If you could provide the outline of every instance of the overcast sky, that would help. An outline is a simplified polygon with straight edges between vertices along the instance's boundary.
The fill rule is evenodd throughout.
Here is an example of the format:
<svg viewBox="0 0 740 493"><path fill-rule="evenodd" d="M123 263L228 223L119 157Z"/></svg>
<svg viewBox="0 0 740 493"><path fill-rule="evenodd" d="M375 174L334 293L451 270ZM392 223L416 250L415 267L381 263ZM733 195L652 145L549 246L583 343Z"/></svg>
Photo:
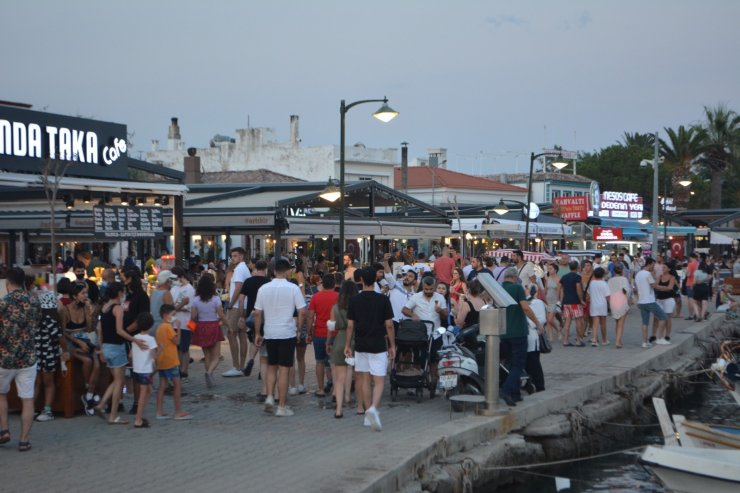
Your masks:
<svg viewBox="0 0 740 493"><path fill-rule="evenodd" d="M410 143L410 157L425 156L427 147L447 147L450 168L468 172L525 171L529 153L557 143L567 149L590 151L615 143L625 131L650 132L701 120L703 106L723 102L740 111L740 0L491 1L387 0L141 1L24 0L3 3L0 36L0 99L32 103L34 109L124 123L134 135L131 156L150 149L152 138L165 144L170 117L179 116L182 135L188 146L205 147L214 134L234 135L234 128L276 127L279 140L288 140L290 114L299 114L302 146L339 144L339 102L387 97L400 117L386 125L368 116L377 108L373 103L352 108L347 117L347 143L363 142L367 147L398 147L403 140Z"/></svg>

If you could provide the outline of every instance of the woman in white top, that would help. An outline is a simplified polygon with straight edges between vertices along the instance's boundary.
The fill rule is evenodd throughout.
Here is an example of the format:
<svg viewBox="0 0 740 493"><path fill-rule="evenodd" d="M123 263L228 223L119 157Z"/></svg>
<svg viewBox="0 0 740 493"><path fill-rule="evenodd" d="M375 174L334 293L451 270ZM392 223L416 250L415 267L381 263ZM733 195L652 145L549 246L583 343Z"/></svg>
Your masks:
<svg viewBox="0 0 740 493"><path fill-rule="evenodd" d="M616 320L616 336L615 347L619 349L623 347L622 338L626 316L629 310L629 300L631 296L631 288L629 280L623 275L624 271L621 263L617 263L614 268L614 276L610 278L607 284L609 288L609 305L612 317Z"/></svg>
<svg viewBox="0 0 740 493"><path fill-rule="evenodd" d="M606 326L606 317L608 313L608 299L610 294L610 290L607 284L604 280L605 272L603 268L599 267L593 271L593 276L589 284L588 294L590 299L589 305L590 307L590 314L592 326L592 340L591 345L596 348L599 344L598 339L597 325L600 329L602 345L608 345Z"/></svg>
<svg viewBox="0 0 740 493"><path fill-rule="evenodd" d="M549 342L553 340L553 333L560 334L560 327L557 321L557 314L559 310L557 306L558 302L558 292L560 285L560 279L558 275L558 267L556 263L551 263L546 266L546 276L544 279L546 314L546 328Z"/></svg>

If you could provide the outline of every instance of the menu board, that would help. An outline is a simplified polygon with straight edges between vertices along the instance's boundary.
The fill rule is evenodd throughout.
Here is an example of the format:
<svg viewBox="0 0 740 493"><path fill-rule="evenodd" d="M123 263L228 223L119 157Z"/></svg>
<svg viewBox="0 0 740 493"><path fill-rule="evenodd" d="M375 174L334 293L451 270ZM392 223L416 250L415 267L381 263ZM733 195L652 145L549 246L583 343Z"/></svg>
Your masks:
<svg viewBox="0 0 740 493"><path fill-rule="evenodd" d="M109 206L93 206L94 229L96 236L111 239L124 239L153 238L163 235L162 209L157 207Z"/></svg>

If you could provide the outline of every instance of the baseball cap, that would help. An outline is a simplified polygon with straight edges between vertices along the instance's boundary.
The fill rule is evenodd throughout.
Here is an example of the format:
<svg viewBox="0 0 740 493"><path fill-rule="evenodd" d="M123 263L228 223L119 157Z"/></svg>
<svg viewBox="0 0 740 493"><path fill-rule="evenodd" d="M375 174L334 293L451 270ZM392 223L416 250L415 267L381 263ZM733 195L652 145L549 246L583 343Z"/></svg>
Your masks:
<svg viewBox="0 0 740 493"><path fill-rule="evenodd" d="M409 272L410 271L414 271L414 267L410 265L405 265L401 268L401 272L405 274Z"/></svg>
<svg viewBox="0 0 740 493"><path fill-rule="evenodd" d="M165 283L169 280L174 280L178 279L178 276L174 274L169 270L163 270L158 274L156 283L158 287L159 286Z"/></svg>

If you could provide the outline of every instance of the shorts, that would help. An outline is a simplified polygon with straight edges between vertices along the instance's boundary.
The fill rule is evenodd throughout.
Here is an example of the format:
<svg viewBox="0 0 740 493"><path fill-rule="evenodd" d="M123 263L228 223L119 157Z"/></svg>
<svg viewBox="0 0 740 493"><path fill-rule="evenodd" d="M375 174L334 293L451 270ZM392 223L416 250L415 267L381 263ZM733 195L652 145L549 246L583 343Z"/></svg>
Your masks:
<svg viewBox="0 0 740 493"><path fill-rule="evenodd" d="M710 297L710 286L705 283L694 284L693 291L693 299L696 301L707 301Z"/></svg>
<svg viewBox="0 0 740 493"><path fill-rule="evenodd" d="M141 373L133 372L133 378L135 382L141 385L151 385L153 382L153 373Z"/></svg>
<svg viewBox="0 0 740 493"><path fill-rule="evenodd" d="M371 353L355 352L355 372L368 372L373 376L383 377L387 374L388 358L388 352L376 353Z"/></svg>
<svg viewBox="0 0 740 493"><path fill-rule="evenodd" d="M675 298L670 298L666 299L660 299L656 301L657 303L666 314L670 314L674 311L676 306L676 302Z"/></svg>
<svg viewBox="0 0 740 493"><path fill-rule="evenodd" d="M268 365L275 366L275 365L289 368L293 366L295 357L296 339L294 338L287 339L268 339L264 340L267 350Z"/></svg>
<svg viewBox="0 0 740 493"><path fill-rule="evenodd" d="M158 370L158 375L159 373L160 378L165 378L169 379L180 378L180 374L179 367L175 367L167 369L162 369Z"/></svg>
<svg viewBox="0 0 740 493"><path fill-rule="evenodd" d="M128 363L128 356L125 344L106 344L104 343L102 347L103 354L107 366L111 369L125 367Z"/></svg>
<svg viewBox="0 0 740 493"><path fill-rule="evenodd" d="M582 318L584 315L584 309L583 305L579 304L567 304L562 306L563 313L565 317L576 318Z"/></svg>
<svg viewBox="0 0 740 493"><path fill-rule="evenodd" d="M246 329L239 328L238 323L239 317L242 311L241 309L237 308L232 308L227 311L226 315L228 323L228 332L245 332Z"/></svg>
<svg viewBox="0 0 740 493"><path fill-rule="evenodd" d="M641 313L642 321L642 325L648 325L650 321L650 315L653 314L658 320L663 321L667 320L666 314L660 306L655 302L652 303L638 304Z"/></svg>
<svg viewBox="0 0 740 493"><path fill-rule="evenodd" d="M324 362L322 363L328 364L328 356L326 351L326 347L327 339L323 337L313 337L313 344L315 359L316 363Z"/></svg>
<svg viewBox="0 0 740 493"><path fill-rule="evenodd" d="M192 332L189 330L180 330L180 340L178 348L179 352L184 353L188 353L190 347L192 336Z"/></svg>
<svg viewBox="0 0 740 493"><path fill-rule="evenodd" d="M686 295L689 299L693 299L694 293L694 289L693 285L691 286L686 286Z"/></svg>
<svg viewBox="0 0 740 493"><path fill-rule="evenodd" d="M34 399L34 388L37 371L35 363L33 366L20 369L6 369L0 368L0 394L4 395L8 393L10 389L10 384L14 379L16 386L19 399Z"/></svg>

